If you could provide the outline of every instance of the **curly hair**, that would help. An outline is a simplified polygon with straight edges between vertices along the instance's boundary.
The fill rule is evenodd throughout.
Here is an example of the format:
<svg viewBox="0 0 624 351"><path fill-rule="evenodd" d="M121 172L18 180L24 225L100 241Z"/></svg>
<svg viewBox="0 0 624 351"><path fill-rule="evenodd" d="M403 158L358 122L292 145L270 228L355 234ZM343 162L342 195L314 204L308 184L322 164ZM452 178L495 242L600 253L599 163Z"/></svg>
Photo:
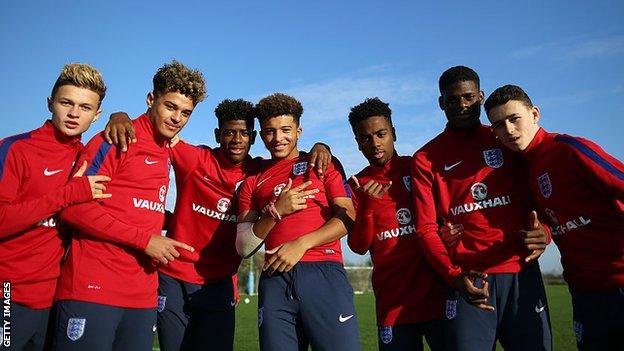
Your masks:
<svg viewBox="0 0 624 351"><path fill-rule="evenodd" d="M84 88L92 91L98 94L100 99L100 104L105 97L106 89L104 81L100 72L92 66L88 64L78 63L71 63L65 65L59 75L51 91L51 97L54 97L60 86L71 85L81 88Z"/></svg>
<svg viewBox="0 0 624 351"><path fill-rule="evenodd" d="M372 98L367 98L361 103L351 108L351 110L348 116L349 123L350 123L352 128L355 128L356 124L368 118L376 116L384 116L392 125L391 115L392 111L389 107L389 104L384 102L377 97Z"/></svg>
<svg viewBox="0 0 624 351"><path fill-rule="evenodd" d="M439 81L439 89L441 94L444 89L454 84L461 82L468 81L472 81L476 83L477 87L480 87L480 80L478 75L475 71L468 67L464 66L455 66L448 69L440 76Z"/></svg>
<svg viewBox="0 0 624 351"><path fill-rule="evenodd" d="M261 99L256 106L259 121L262 121L268 118L284 115L288 115L292 116L298 126L301 115L303 112L303 108L300 102L293 97L282 93L275 93Z"/></svg>
<svg viewBox="0 0 624 351"><path fill-rule="evenodd" d="M204 99L206 94L205 81L202 73L198 70L193 70L188 68L178 61L174 60L173 61L159 68L153 78L153 93L156 95L163 95L170 92L176 92L186 96L192 100L195 106Z"/></svg>
<svg viewBox="0 0 624 351"><path fill-rule="evenodd" d="M244 120L247 125L253 125L253 120L256 114L255 106L251 102L241 99L234 100L226 99L218 104L214 111L220 127L224 121L239 120Z"/></svg>
<svg viewBox="0 0 624 351"><path fill-rule="evenodd" d="M484 104L484 108L487 113L491 109L498 106L503 105L512 100L521 102L523 104L528 108L532 108L533 104L531 100L524 90L518 86L514 85L505 85L494 90L491 94L486 100Z"/></svg>

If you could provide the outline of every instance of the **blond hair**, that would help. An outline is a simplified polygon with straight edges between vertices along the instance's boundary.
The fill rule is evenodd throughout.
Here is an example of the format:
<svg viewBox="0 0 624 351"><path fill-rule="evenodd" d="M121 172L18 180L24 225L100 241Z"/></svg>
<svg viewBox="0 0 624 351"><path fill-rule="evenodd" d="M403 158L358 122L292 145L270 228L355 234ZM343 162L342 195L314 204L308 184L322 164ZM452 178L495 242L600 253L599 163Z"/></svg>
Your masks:
<svg viewBox="0 0 624 351"><path fill-rule="evenodd" d="M206 91L204 78L202 74L199 70L193 70L188 68L178 61L174 60L170 63L166 64L159 69L153 78L153 93L156 95L163 95L170 92L176 92L186 96L192 100L195 106L205 98Z"/></svg>
<svg viewBox="0 0 624 351"><path fill-rule="evenodd" d="M60 86L71 85L81 88L84 88L92 91L98 94L100 99L100 104L105 97L106 89L104 81L100 72L92 66L88 64L78 63L71 63L64 66L52 89L51 96L53 98Z"/></svg>

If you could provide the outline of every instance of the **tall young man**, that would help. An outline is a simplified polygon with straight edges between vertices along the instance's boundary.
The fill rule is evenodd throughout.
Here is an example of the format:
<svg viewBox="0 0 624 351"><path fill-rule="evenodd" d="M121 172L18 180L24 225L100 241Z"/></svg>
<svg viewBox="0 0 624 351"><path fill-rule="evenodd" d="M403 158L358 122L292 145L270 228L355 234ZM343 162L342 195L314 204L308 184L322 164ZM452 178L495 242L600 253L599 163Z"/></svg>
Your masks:
<svg viewBox="0 0 624 351"><path fill-rule="evenodd" d="M412 165L417 233L432 265L447 281L445 340L450 350L488 350L494 347L497 337L506 350L551 350L551 334L545 292L538 263L534 259L541 254L548 237L531 210L530 199L526 198L526 182L515 156L500 147L492 131L479 123L479 117L484 94L480 89L479 76L470 68L458 66L449 69L442 74L439 83L440 92L439 103L448 120L445 130L415 153ZM446 249L438 235L438 229L446 222L463 224L463 233L455 245Z"/></svg>
<svg viewBox="0 0 624 351"><path fill-rule="evenodd" d="M88 203L69 207L62 212L61 219L74 227L70 251L62 272L56 296L58 311L56 339L57 347L62 350L151 350L154 324L156 320L157 286L156 263L166 264L180 255L177 249L193 251L192 247L160 235L164 219L164 209L169 177L170 160L166 145L186 123L196 105L203 100L205 93L204 79L200 72L191 70L174 60L160 68L153 79L153 91L147 94L147 112L133 121L139 139L134 147L126 153L117 153L116 148L105 142L102 134L95 135L78 158L89 163L87 174L107 175L112 179L107 188L113 196L97 203Z"/></svg>
<svg viewBox="0 0 624 351"><path fill-rule="evenodd" d="M519 86L507 85L495 90L485 102L485 108L495 133L504 146L515 152L519 152L527 162L531 190L542 214L553 231L553 239L560 250L564 276L572 296L574 325L578 348L582 350L614 350L622 348L622 333L624 326L624 164L604 151L596 144L588 140L563 134L549 133L539 126L540 110Z"/></svg>
<svg viewBox="0 0 624 351"><path fill-rule="evenodd" d="M354 193L353 199L357 213L354 227L348 237L348 244L353 251L360 254L370 252L373 263L372 282L375 298L380 350L423 350L423 335L432 350L444 349L442 336L443 286L442 280L425 258L415 232L412 198L411 174L410 169L411 157L398 155L394 147L396 136L391 117L391 110L388 104L377 98L371 98L352 108L348 117L359 149L370 164L349 180Z"/></svg>
<svg viewBox="0 0 624 351"><path fill-rule="evenodd" d="M43 350L49 315L58 278L64 249L62 243L64 239L59 231L57 213L62 209L70 205L106 197L104 184L109 178L105 176L80 177L87 167L83 164L71 179L70 173L78 153L82 148L81 136L98 117L101 112L101 103L105 95L106 88L100 73L90 65L77 63L65 65L54 85L47 103L52 116L39 128L23 134L8 137L0 141L0 258L0 279L3 283L4 295L10 294L10 307L9 325L3 325L3 339L0 348L5 347L12 350Z"/></svg>
<svg viewBox="0 0 624 351"><path fill-rule="evenodd" d="M248 152L255 139L254 123L255 109L252 103L241 99L235 100L225 99L215 109L218 125L214 132L219 148L211 149L205 146L197 147L181 141L169 149L173 167L175 171L177 191L176 207L167 230L168 237L190 244L197 250L197 254L181 256L170 264L159 266L158 319L158 336L161 350L233 350L237 286L232 284L231 276L236 274L241 260L235 248L237 213L237 191L240 184L247 177L257 173L263 161L259 158L251 159ZM107 128L112 143L134 137L134 132L125 113L116 113ZM318 163L324 164L331 155L323 153L324 146L314 146L312 153L317 155Z"/></svg>
<svg viewBox="0 0 624 351"><path fill-rule="evenodd" d="M277 93L261 99L257 105L262 139L272 158L259 174L249 178L242 184L239 197L239 219L237 241L266 240L266 254L264 271L260 278L258 318L261 350L305 350L310 344L314 350L359 350L358 330L351 290L343 267L340 240L351 226L354 213L349 191L340 163L334 159L322 180L315 173L306 173L308 155L298 150L297 143L302 131L299 122L303 109L299 101L290 96ZM238 245L243 256L249 254L244 245Z"/></svg>

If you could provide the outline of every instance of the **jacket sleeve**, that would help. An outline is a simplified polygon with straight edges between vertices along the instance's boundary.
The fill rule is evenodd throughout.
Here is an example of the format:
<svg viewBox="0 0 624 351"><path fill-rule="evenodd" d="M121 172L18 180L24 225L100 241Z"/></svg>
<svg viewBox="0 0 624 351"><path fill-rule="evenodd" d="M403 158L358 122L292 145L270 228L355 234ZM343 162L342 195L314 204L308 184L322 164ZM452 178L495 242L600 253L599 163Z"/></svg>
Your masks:
<svg viewBox="0 0 624 351"><path fill-rule="evenodd" d="M71 205L92 200L90 185L87 177L72 177L66 185L52 190L39 198L22 201L15 201L23 184L23 180L29 176L28 171L27 161L9 149L0 172L0 238L8 237L21 232L37 225L40 221L50 217L65 207Z"/></svg>
<svg viewBox="0 0 624 351"><path fill-rule="evenodd" d="M369 249L372 243L374 235L373 220L373 212L365 198L366 195L357 190L351 193L353 194L352 198L356 212L356 216L353 227L347 238L347 243L352 251L361 255L365 254Z"/></svg>
<svg viewBox="0 0 624 351"><path fill-rule="evenodd" d="M185 142L181 140L173 147L168 150L175 173L176 179L180 179L182 182L196 168L201 159L210 158L212 157L212 150L207 146L196 146Z"/></svg>
<svg viewBox="0 0 624 351"><path fill-rule="evenodd" d="M454 281L462 272L461 268L453 264L447 250L442 241L438 233L439 226L437 221L436 204L433 192L433 182L434 176L431 168L431 164L427 159L425 153L419 151L412 157L412 168L413 194L416 231L419 238L421 246L426 257L435 270L443 277L448 284L453 285Z"/></svg>
<svg viewBox="0 0 624 351"><path fill-rule="evenodd" d="M565 135L558 135L555 140L567 144L570 152L569 158L577 165L587 182L602 195L614 198L624 203L624 165L619 160L607 153L598 145L586 139L573 137Z"/></svg>
<svg viewBox="0 0 624 351"><path fill-rule="evenodd" d="M94 201L68 207L61 212L60 219L87 236L144 250L152 236L160 233L152 233L142 232L136 227L123 222L108 212L103 205L103 201ZM122 152L118 157L114 146L107 144L100 136L96 136L89 143L78 158L80 165L85 159L88 163L87 175L106 175L113 179L119 164L128 155Z"/></svg>

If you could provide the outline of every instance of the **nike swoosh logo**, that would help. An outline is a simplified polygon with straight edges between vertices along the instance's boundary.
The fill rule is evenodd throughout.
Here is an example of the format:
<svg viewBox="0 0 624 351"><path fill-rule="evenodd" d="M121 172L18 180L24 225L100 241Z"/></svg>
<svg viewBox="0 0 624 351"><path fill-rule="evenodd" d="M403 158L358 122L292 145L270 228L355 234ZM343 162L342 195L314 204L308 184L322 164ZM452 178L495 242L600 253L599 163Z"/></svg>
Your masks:
<svg viewBox="0 0 624 351"><path fill-rule="evenodd" d="M56 170L50 171L46 168L44 171L44 175L47 176L51 176L58 173L63 171L63 169Z"/></svg>
<svg viewBox="0 0 624 351"><path fill-rule="evenodd" d="M236 301L234 300L233 299L230 303L230 304L232 307L236 306Z"/></svg>
<svg viewBox="0 0 624 351"><path fill-rule="evenodd" d="M450 170L458 165L464 161L458 161L458 162L451 165L445 165L444 168L445 171L449 171Z"/></svg>
<svg viewBox="0 0 624 351"><path fill-rule="evenodd" d="M271 176L267 177L266 179L264 179L257 184L257 187L261 186L262 184L271 178Z"/></svg>
<svg viewBox="0 0 624 351"><path fill-rule="evenodd" d="M540 307L536 306L535 307L535 311L536 313L540 313L545 309L546 305L544 305Z"/></svg>
<svg viewBox="0 0 624 351"><path fill-rule="evenodd" d="M152 165L157 163L160 161L149 161L149 159L147 156L145 159L145 164L150 165Z"/></svg>
<svg viewBox="0 0 624 351"><path fill-rule="evenodd" d="M350 315L343 317L341 313L339 316L339 322L342 323L343 323L347 321L353 317L355 315Z"/></svg>

